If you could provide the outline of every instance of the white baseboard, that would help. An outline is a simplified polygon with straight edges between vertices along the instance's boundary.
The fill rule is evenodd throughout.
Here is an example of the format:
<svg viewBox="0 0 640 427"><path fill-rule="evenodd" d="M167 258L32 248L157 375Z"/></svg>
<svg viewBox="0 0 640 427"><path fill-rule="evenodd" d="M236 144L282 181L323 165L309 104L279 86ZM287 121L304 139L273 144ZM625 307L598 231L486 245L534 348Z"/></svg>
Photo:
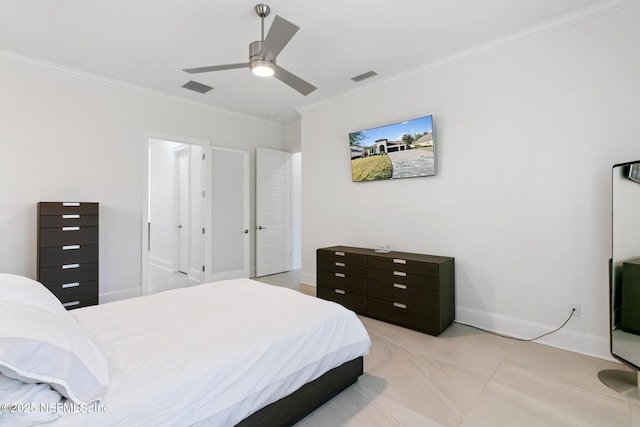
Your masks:
<svg viewBox="0 0 640 427"><path fill-rule="evenodd" d="M197 269L191 268L189 272L188 277L194 284L199 284L201 281L200 276L201 278L202 272L202 271Z"/></svg>
<svg viewBox="0 0 640 427"><path fill-rule="evenodd" d="M169 260L164 259L156 256L149 255L148 262L150 265L170 271L173 271L173 263Z"/></svg>
<svg viewBox="0 0 640 427"><path fill-rule="evenodd" d="M457 306L455 318L457 323L466 324L497 333L518 338L525 339L536 337L554 330L561 324L553 326L530 322L519 319L490 313L464 307ZM599 358L614 361L610 354L608 337L601 337L583 333L579 329L583 326L581 318L574 318L569 321L565 327L554 333L539 339L538 343Z"/></svg>
<svg viewBox="0 0 640 427"><path fill-rule="evenodd" d="M140 286L135 288L130 288L122 290L115 291L102 293L99 294L99 303L101 304L141 296L141 290Z"/></svg>
<svg viewBox="0 0 640 427"><path fill-rule="evenodd" d="M316 276L315 272L314 274L305 273L301 271L300 275L300 279L299 279L301 283L313 286L316 286L317 282L316 281Z"/></svg>

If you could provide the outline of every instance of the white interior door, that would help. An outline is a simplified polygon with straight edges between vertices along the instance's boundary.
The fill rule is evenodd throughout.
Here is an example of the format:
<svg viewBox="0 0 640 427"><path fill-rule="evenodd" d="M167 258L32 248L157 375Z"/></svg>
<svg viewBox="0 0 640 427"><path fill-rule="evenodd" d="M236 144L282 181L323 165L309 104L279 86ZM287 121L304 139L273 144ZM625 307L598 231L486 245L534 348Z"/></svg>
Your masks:
<svg viewBox="0 0 640 427"><path fill-rule="evenodd" d="M249 166L249 153L245 151L210 147L208 163L208 175L205 201L209 211L205 236L205 278L206 282L233 278L249 277L250 248L249 220L250 199Z"/></svg>
<svg viewBox="0 0 640 427"><path fill-rule="evenodd" d="M190 195L191 191L190 180L190 159L189 146L185 146L176 152L176 164L177 216L178 240L178 271L183 273L188 274L190 270L190 227L191 207Z"/></svg>
<svg viewBox="0 0 640 427"><path fill-rule="evenodd" d="M257 277L288 271L291 269L291 177L290 154L286 152L258 147L256 155L256 271Z"/></svg>

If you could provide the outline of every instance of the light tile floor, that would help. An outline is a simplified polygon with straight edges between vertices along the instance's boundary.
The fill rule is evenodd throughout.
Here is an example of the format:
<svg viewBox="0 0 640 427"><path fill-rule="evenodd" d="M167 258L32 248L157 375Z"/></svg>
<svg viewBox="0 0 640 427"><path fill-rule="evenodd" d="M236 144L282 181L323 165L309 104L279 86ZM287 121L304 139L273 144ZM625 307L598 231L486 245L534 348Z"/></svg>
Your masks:
<svg viewBox="0 0 640 427"><path fill-rule="evenodd" d="M621 426L640 427L640 401L627 398L609 389L598 380L597 373L604 369L624 369L620 364L530 342L521 342L497 336L455 323L438 337L431 336L364 317L360 317L372 340L370 354L365 358L364 375L352 386L297 424L301 427L322 427L351 426L355 427L418 426L508 427L517 426ZM299 271L256 279L270 284L289 287L314 296L316 287L299 284Z"/></svg>

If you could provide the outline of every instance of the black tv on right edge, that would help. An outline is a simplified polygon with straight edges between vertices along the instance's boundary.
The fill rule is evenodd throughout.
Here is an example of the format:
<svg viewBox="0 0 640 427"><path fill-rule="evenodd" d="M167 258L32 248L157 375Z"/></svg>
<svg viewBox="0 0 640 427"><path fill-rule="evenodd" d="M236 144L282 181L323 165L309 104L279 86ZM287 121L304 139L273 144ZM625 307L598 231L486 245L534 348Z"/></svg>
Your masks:
<svg viewBox="0 0 640 427"><path fill-rule="evenodd" d="M379 127L349 133L349 141L353 182L357 182L432 176L436 174L435 163L435 143L433 135L433 119L431 115Z"/></svg>

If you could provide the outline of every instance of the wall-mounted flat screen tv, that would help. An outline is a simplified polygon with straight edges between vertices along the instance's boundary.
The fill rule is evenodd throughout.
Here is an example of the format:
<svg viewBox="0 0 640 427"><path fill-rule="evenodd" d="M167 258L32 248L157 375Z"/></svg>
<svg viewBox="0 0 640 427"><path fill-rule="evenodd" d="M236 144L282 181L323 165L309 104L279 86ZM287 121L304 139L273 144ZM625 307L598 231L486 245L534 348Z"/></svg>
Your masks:
<svg viewBox="0 0 640 427"><path fill-rule="evenodd" d="M433 120L431 115L379 127L349 133L349 140L352 174L352 181L357 182L431 176L435 174L435 143L433 135Z"/></svg>
<svg viewBox="0 0 640 427"><path fill-rule="evenodd" d="M637 162L630 165L629 164L627 175L628 179L629 179L635 182L640 183L640 163Z"/></svg>

